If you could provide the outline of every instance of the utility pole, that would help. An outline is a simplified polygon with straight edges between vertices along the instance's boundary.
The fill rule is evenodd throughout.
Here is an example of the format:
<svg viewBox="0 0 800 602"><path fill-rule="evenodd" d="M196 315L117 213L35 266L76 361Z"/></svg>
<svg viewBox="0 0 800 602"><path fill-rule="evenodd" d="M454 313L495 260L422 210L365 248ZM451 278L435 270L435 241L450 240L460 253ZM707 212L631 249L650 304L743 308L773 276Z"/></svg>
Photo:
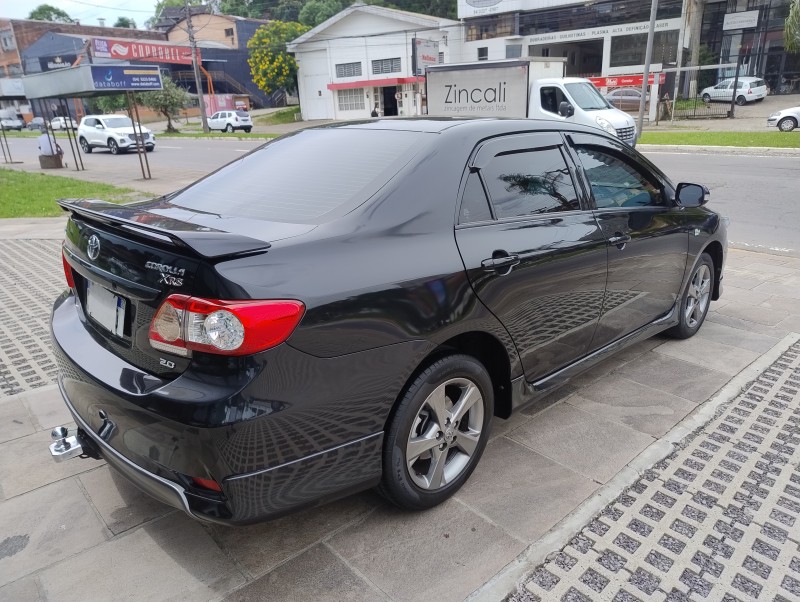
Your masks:
<svg viewBox="0 0 800 602"><path fill-rule="evenodd" d="M637 124L637 140L642 135L643 122L650 69L650 65L652 58L656 16L658 5L658 0L652 0L650 20L646 48L645 60L639 110ZM651 98L650 102L658 102L658 98Z"/></svg>
<svg viewBox="0 0 800 602"><path fill-rule="evenodd" d="M184 0L184 4L186 13L187 26L188 34L192 57L192 61L194 76L198 97L201 119L204 133L209 133L204 97L201 78L199 69L197 53L197 45L194 34L191 17L191 12L189 4L189 0Z"/></svg>

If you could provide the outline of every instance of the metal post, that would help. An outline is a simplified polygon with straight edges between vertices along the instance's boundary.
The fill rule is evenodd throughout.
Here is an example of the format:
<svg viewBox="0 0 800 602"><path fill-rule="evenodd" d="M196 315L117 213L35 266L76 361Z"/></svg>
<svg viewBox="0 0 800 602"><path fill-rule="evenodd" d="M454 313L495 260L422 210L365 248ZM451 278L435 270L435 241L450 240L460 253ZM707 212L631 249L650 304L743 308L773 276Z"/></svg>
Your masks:
<svg viewBox="0 0 800 602"><path fill-rule="evenodd" d="M75 171L80 171L82 167L82 163L80 163L81 167L79 169L79 161L77 153L76 155L77 140L75 140L75 144L73 146L74 134L71 128L71 117L66 99L59 97L58 101L64 115L65 130L72 154L73 158L73 163L75 167Z"/></svg>
<svg viewBox="0 0 800 602"><path fill-rule="evenodd" d="M135 101L135 97L129 92L133 100L132 105L136 115L134 130L136 136L136 125L139 129L138 138L141 142L141 148L137 140L137 148L140 148L141 157L143 157L147 172L147 176L146 179L152 179L146 148L146 146L140 118L138 111L138 106Z"/></svg>
<svg viewBox="0 0 800 602"><path fill-rule="evenodd" d="M192 61L200 111L201 120L204 133L209 133L206 111L201 78L198 64L197 49L197 44L194 35L191 18L191 12L188 0L184 0L184 4L186 13L187 27L192 57Z"/></svg>
<svg viewBox="0 0 800 602"><path fill-rule="evenodd" d="M658 4L658 0L652 0L651 7L650 21L648 33L645 59L642 88L637 125L637 141L641 135L643 126L643 122L650 69L650 63L652 58L652 54L654 37L654 30Z"/></svg>
<svg viewBox="0 0 800 602"><path fill-rule="evenodd" d="M683 53L688 16L687 4L693 0L683 0L682 4L681 23L681 27L676 55L676 69L672 100L673 104L669 122L674 122L675 108L675 104L677 101L679 88L681 81L682 71Z"/></svg>
<svg viewBox="0 0 800 602"><path fill-rule="evenodd" d="M136 120L132 119L134 115L133 108L135 104L132 100L132 96L130 91L125 91L128 108L128 112L133 123L134 137L134 142L136 147L143 179L148 179L148 175L145 170L145 166L142 158L143 144L141 146L137 140L136 127Z"/></svg>
<svg viewBox="0 0 800 602"><path fill-rule="evenodd" d="M740 48L739 55L737 58L736 70L733 85L733 93L731 103L731 108L729 114L729 118L735 118L735 110L738 87L740 68L742 60L741 47Z"/></svg>

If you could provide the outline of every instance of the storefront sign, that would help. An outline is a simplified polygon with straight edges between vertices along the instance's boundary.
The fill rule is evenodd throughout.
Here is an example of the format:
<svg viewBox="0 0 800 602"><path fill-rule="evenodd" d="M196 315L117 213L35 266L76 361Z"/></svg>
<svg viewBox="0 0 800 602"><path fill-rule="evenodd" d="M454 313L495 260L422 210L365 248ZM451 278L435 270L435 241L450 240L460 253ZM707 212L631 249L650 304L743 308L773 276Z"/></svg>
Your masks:
<svg viewBox="0 0 800 602"><path fill-rule="evenodd" d="M757 26L759 14L759 10L753 10L749 11L725 14L723 24L723 30L755 28Z"/></svg>
<svg viewBox="0 0 800 602"><path fill-rule="evenodd" d="M643 74L639 75L612 76L604 77L592 77L588 78L597 88L607 87L641 87L643 80ZM657 81L660 85L665 83L666 77L664 73L655 74L651 73L648 78L648 84L651 85Z"/></svg>
<svg viewBox="0 0 800 602"><path fill-rule="evenodd" d="M530 44L545 44L601 38L611 35L626 35L648 33L650 23L644 22L621 25L608 26L579 30L556 32L534 35L527 37ZM680 28L680 18L656 21L655 26L655 31L671 30Z"/></svg>
<svg viewBox="0 0 800 602"><path fill-rule="evenodd" d="M539 10L579 4L585 4L587 0L457 0L457 15L459 19L506 12L513 12L533 10Z"/></svg>
<svg viewBox="0 0 800 602"><path fill-rule="evenodd" d="M187 46L161 44L150 42L144 42L128 40L117 40L105 38L92 38L92 45L93 55L99 57L123 60L183 64L192 64L191 49ZM198 48L198 61L200 58L200 52Z"/></svg>
<svg viewBox="0 0 800 602"><path fill-rule="evenodd" d="M439 50L439 42L437 41L418 38L414 38L414 43L413 50L415 70L415 75L424 75L426 67L433 65L438 64Z"/></svg>
<svg viewBox="0 0 800 602"><path fill-rule="evenodd" d="M65 55L47 56L39 57L39 61L42 71L52 71L71 67L72 64L77 60L77 56L74 53L69 55Z"/></svg>
<svg viewBox="0 0 800 602"><path fill-rule="evenodd" d="M132 90L138 91L143 90L159 90L163 88L159 67L125 66L103 66L91 65L92 82L95 90L117 90L121 91Z"/></svg>

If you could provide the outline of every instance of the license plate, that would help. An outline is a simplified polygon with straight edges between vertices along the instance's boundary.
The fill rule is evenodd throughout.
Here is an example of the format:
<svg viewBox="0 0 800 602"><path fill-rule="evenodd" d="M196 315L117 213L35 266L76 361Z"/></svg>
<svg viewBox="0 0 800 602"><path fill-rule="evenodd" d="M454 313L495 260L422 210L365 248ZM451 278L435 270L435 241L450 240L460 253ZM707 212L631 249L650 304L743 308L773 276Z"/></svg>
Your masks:
<svg viewBox="0 0 800 602"><path fill-rule="evenodd" d="M124 323L126 302L125 298L119 296L101 286L88 281L87 284L87 312L90 317L101 326L110 332L120 337L124 336Z"/></svg>

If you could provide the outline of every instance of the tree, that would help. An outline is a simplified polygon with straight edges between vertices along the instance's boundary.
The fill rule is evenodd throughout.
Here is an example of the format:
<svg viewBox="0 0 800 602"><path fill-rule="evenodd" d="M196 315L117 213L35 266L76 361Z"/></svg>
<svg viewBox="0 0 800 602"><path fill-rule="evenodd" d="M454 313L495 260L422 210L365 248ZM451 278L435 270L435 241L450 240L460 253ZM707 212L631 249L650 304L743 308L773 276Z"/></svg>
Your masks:
<svg viewBox="0 0 800 602"><path fill-rule="evenodd" d="M340 0L308 0L299 13L299 21L303 24L312 27L314 27L325 21L342 10L343 6Z"/></svg>
<svg viewBox="0 0 800 602"><path fill-rule="evenodd" d="M295 59L286 50L286 43L295 39L311 28L296 22L289 22L273 21L258 28L247 44L250 54L248 60L254 83L267 94L281 88L293 91L296 87L297 64Z"/></svg>
<svg viewBox="0 0 800 602"><path fill-rule="evenodd" d="M31 11L28 18L32 20L38 20L54 22L69 23L74 23L75 21L63 10L47 4L41 4Z"/></svg>
<svg viewBox="0 0 800 602"><path fill-rule="evenodd" d="M221 0L217 8L220 14L238 16L248 18L262 18L265 11L265 4L263 0Z"/></svg>
<svg viewBox="0 0 800 602"><path fill-rule="evenodd" d="M116 21L112 27L134 29L136 28L136 24L134 20L128 17L120 16Z"/></svg>
<svg viewBox="0 0 800 602"><path fill-rule="evenodd" d="M302 0L280 0L277 4L270 12L270 17L276 20L288 22L297 22L299 19L299 14L303 6Z"/></svg>
<svg viewBox="0 0 800 602"><path fill-rule="evenodd" d="M125 94L116 94L114 95L110 95L98 97L93 103L98 111L102 113L115 113L123 110L127 110L127 102Z"/></svg>
<svg viewBox="0 0 800 602"><path fill-rule="evenodd" d="M165 116L168 122L166 132L176 132L177 130L173 127L171 119L172 115L178 113L190 99L186 90L176 85L169 77L162 76L163 90L157 90L144 92L137 95L137 102L145 106L150 109L158 112Z"/></svg>
<svg viewBox="0 0 800 602"><path fill-rule="evenodd" d="M159 19L164 8L169 7L184 7L185 3L184 0L157 0L154 9L154 15L145 21L145 28L152 29L154 25ZM200 6L204 4L203 0L189 0L189 6Z"/></svg>
<svg viewBox="0 0 800 602"><path fill-rule="evenodd" d="M785 21L784 38L784 45L786 50L792 52L796 52L800 51L800 0L793 0L790 7L789 13Z"/></svg>

